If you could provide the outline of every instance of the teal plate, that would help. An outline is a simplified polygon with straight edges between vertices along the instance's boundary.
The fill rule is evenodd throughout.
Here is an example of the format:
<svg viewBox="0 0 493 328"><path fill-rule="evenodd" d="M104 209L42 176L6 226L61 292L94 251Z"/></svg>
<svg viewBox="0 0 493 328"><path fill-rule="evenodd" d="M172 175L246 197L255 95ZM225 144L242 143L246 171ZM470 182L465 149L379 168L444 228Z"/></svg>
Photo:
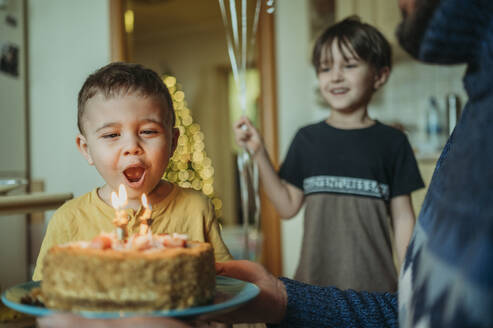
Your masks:
<svg viewBox="0 0 493 328"><path fill-rule="evenodd" d="M227 312L233 310L257 296L259 293L259 288L254 284L231 278L222 276L216 276L216 295L212 304L181 309L146 312L136 312L118 311L110 312L88 311L83 311L73 312L87 318L97 318L106 319L139 316L180 317L191 317L204 314L209 314L217 312ZM34 282L32 281L17 285L6 290L2 295L2 300L5 305L17 311L36 316L45 316L60 312L40 306L22 304L20 300L33 289L40 286L40 282Z"/></svg>

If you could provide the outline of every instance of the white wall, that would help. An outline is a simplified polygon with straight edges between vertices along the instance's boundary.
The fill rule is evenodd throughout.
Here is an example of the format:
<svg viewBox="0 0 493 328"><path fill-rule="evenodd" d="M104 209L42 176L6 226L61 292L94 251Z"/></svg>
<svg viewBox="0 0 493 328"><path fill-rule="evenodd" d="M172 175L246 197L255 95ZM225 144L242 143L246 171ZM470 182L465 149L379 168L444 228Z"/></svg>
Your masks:
<svg viewBox="0 0 493 328"><path fill-rule="evenodd" d="M29 0L28 5L29 29L30 111L32 178L46 181L46 192L73 192L76 197L89 191L103 182L94 168L89 166L76 149L75 139L77 132L76 120L77 114L77 97L79 89L87 76L99 67L108 63L110 59L109 16L108 0L42 0Z"/></svg>

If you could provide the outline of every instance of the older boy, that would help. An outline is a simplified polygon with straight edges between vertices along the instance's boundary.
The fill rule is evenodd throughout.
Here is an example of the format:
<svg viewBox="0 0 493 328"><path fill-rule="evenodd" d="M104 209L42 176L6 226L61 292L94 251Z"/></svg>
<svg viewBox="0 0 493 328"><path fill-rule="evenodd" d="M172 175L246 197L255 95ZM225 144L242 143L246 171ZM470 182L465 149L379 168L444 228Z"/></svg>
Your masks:
<svg viewBox="0 0 493 328"><path fill-rule="evenodd" d="M374 27L361 21L356 17L349 17L327 28L319 37L314 46L312 60L318 78L320 93L332 109L327 119L305 126L298 130L278 173L274 169L259 133L245 117L235 124L234 130L238 144L247 148L258 165L261 180L267 194L282 217L291 218L305 205L302 247L295 280L320 286L335 286L342 289L394 292L397 288L397 272L393 257L394 253L400 264L404 257L412 232L415 220L410 193L424 186L412 149L405 134L370 117L368 107L374 93L386 83L391 67L391 48L384 36Z"/></svg>
<svg viewBox="0 0 493 328"><path fill-rule="evenodd" d="M232 258L222 240L212 206L205 196L193 190L184 189L161 179L175 149L179 132L174 126L175 121L172 102L169 92L157 74L151 70L136 64L112 63L100 69L88 77L79 93L78 106L78 125L80 133L76 139L77 147L90 165L94 165L107 184L68 202L56 211L48 226L41 248L32 280L41 280L43 259L47 251L51 246L77 240L90 240L101 232L114 230L113 221L115 212L111 205L111 192L118 189L120 184L125 185L128 195L127 211L129 216L128 228L129 234L137 232L140 224L139 219L142 210L140 200L142 193L146 193L153 208L151 229L153 233L175 232L188 234L191 239L210 242L214 248L216 261L224 261Z"/></svg>

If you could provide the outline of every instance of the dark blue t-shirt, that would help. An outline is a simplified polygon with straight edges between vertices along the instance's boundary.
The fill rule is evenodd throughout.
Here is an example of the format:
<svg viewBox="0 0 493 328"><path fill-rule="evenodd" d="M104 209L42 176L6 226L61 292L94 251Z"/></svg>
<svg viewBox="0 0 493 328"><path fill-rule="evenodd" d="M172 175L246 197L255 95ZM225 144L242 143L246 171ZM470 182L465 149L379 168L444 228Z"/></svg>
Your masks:
<svg viewBox="0 0 493 328"><path fill-rule="evenodd" d="M323 121L301 128L296 134L285 159L281 166L279 174L282 179L303 190L305 195L322 192L348 194L380 198L388 201L393 197L408 194L424 186L412 149L405 134L396 129L378 122L368 128L344 130L333 127Z"/></svg>

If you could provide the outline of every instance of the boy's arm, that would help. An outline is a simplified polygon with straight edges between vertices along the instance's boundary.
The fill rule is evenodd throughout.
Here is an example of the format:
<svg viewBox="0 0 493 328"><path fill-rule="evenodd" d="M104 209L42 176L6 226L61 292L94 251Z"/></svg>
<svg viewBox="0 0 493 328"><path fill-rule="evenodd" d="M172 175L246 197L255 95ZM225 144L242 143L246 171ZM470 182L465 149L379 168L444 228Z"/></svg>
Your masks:
<svg viewBox="0 0 493 328"><path fill-rule="evenodd" d="M304 198L303 191L297 187L285 181L281 180L274 168L259 133L247 118L243 116L233 127L237 143L241 146L248 149L258 166L261 183L266 193L279 213L281 217L286 218L292 217L298 212L302 205Z"/></svg>
<svg viewBox="0 0 493 328"><path fill-rule="evenodd" d="M391 199L390 208L394 232L394 237L395 241L399 268L405 256L408 245L414 228L415 220L415 216L412 205L412 201L410 195L401 195Z"/></svg>
<svg viewBox="0 0 493 328"><path fill-rule="evenodd" d="M297 214L303 204L304 194L299 188L281 179L273 167L266 150L263 146L253 157L257 163L261 182L264 189L269 198L276 208L279 214L283 218L290 218Z"/></svg>

